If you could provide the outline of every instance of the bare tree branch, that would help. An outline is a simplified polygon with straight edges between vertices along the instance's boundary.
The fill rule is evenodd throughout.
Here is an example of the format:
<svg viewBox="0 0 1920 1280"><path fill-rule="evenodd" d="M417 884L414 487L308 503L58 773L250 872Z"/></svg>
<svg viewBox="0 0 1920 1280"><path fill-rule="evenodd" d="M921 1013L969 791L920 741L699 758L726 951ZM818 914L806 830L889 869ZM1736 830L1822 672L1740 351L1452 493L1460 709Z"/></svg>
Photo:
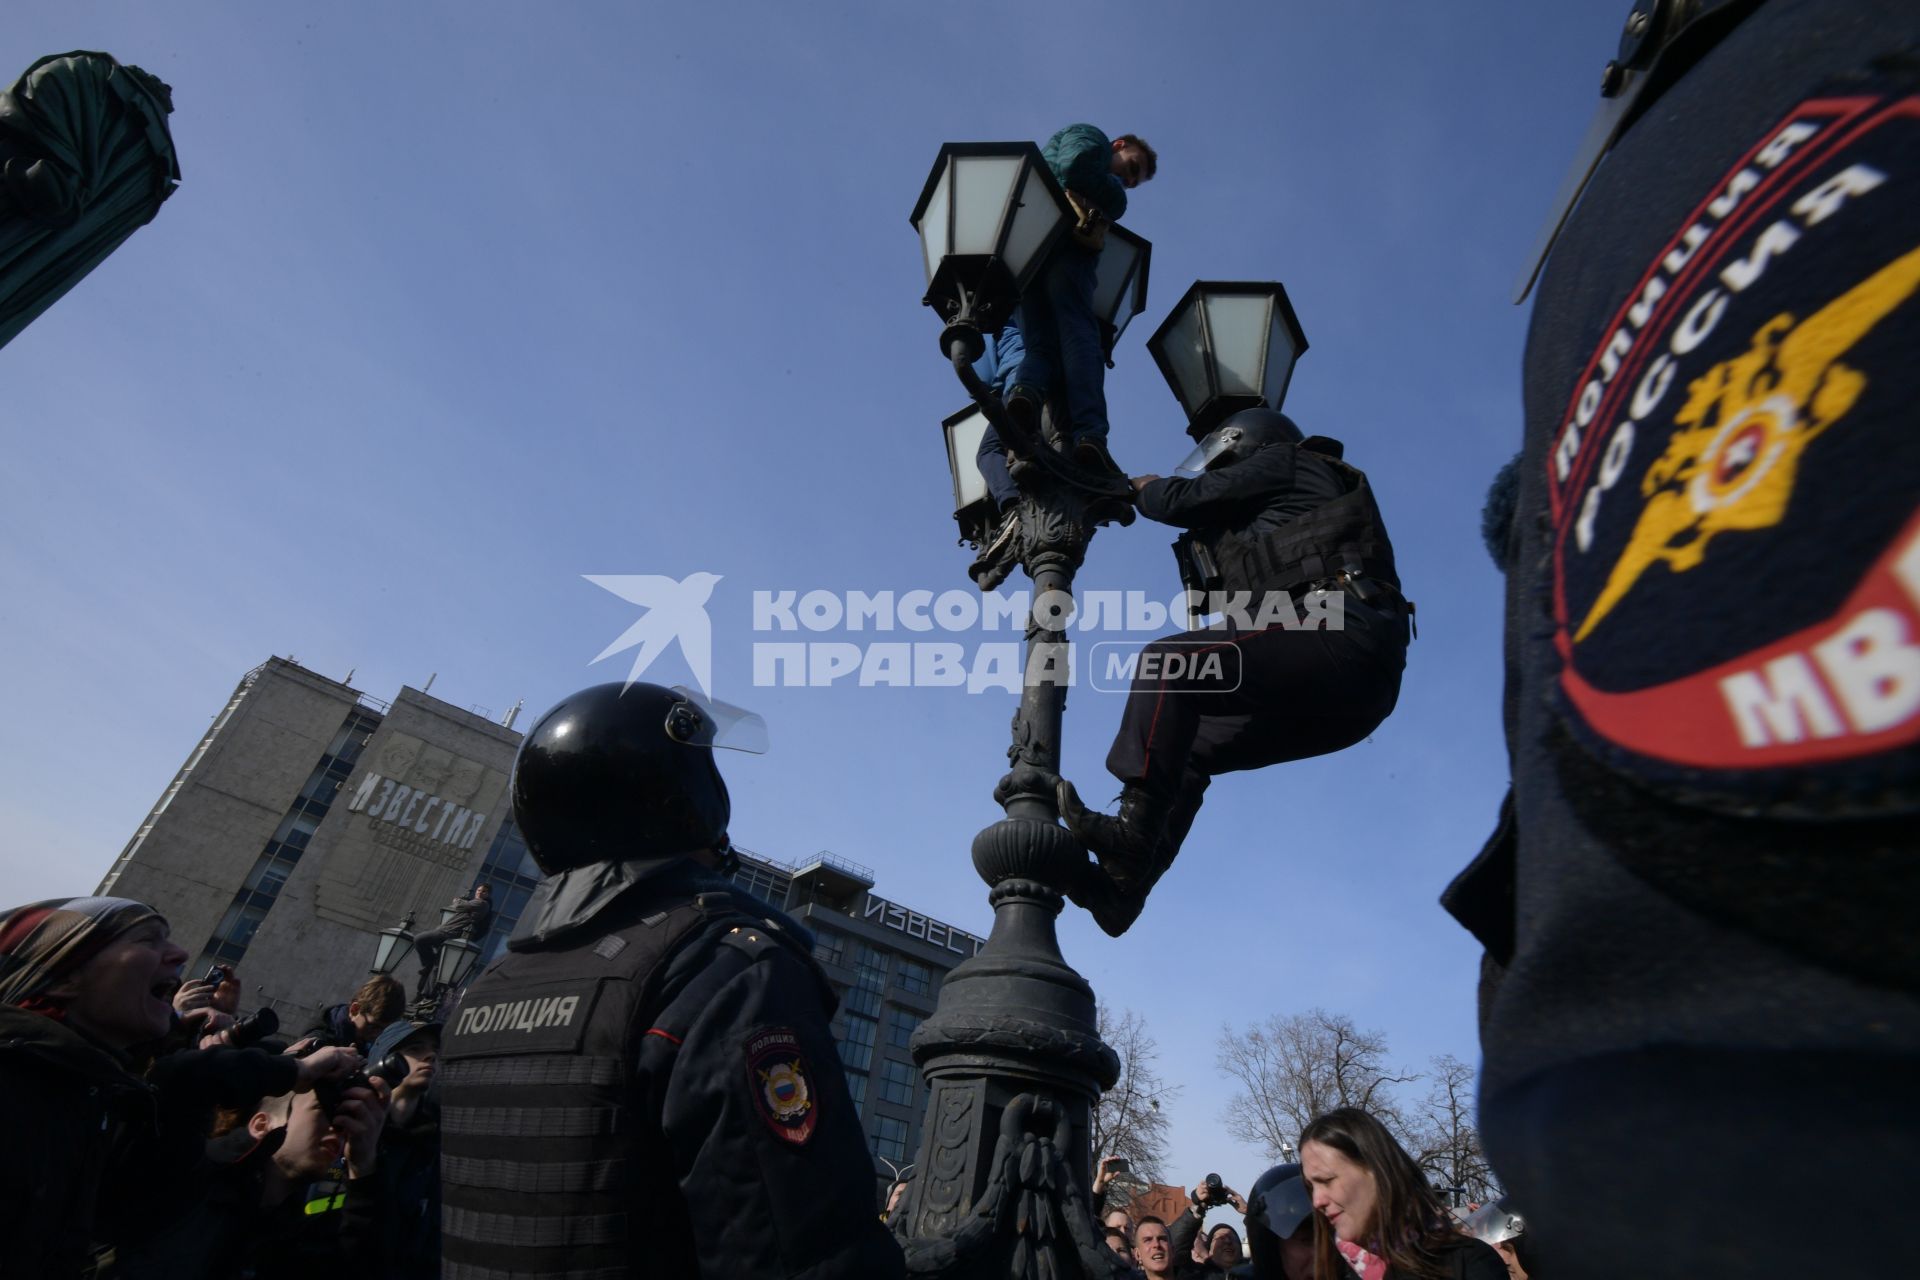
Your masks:
<svg viewBox="0 0 1920 1280"><path fill-rule="evenodd" d="M1361 1106L1382 1120L1398 1137L1407 1131L1407 1121L1393 1088L1422 1078L1414 1072L1391 1073L1385 1065L1389 1048L1383 1033L1358 1028L1349 1017L1317 1009L1288 1017L1277 1015L1241 1032L1224 1026L1217 1046L1217 1068L1238 1086L1227 1102L1222 1118L1234 1136L1277 1160L1284 1146L1296 1146L1299 1132L1315 1117L1342 1106Z"/></svg>
<svg viewBox="0 0 1920 1280"><path fill-rule="evenodd" d="M1121 1070L1116 1084L1101 1097L1091 1116L1090 1138L1094 1159L1117 1155L1129 1160L1136 1175L1151 1181L1159 1181L1167 1150L1170 1120L1161 1105L1179 1095L1180 1087L1168 1085L1156 1070L1157 1046L1141 1016L1129 1008L1116 1021L1105 1004L1097 1008L1097 1025L1100 1036L1119 1056Z"/></svg>

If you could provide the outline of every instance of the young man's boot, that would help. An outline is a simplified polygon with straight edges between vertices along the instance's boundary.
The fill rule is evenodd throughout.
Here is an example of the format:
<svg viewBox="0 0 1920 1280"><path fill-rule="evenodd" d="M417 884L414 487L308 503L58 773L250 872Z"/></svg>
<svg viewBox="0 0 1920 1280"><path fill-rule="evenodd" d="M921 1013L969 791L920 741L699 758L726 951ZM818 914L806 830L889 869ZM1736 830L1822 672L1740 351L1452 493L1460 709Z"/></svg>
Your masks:
<svg viewBox="0 0 1920 1280"><path fill-rule="evenodd" d="M1017 563L1019 521L1016 506L1010 506L1002 514L998 525L981 548L967 571L981 591L990 591L1007 578Z"/></svg>

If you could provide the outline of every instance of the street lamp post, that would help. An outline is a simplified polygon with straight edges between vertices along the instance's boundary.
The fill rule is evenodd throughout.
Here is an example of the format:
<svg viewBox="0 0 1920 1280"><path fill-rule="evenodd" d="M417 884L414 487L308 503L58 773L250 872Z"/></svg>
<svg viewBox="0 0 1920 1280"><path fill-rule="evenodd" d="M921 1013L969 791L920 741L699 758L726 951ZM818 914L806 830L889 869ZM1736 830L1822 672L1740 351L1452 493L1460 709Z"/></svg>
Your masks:
<svg viewBox="0 0 1920 1280"><path fill-rule="evenodd" d="M409 911L400 924L380 932L374 960L370 970L374 974L390 976L412 951L414 940L413 928L415 921L414 913Z"/></svg>
<svg viewBox="0 0 1920 1280"><path fill-rule="evenodd" d="M929 285L926 300L946 321L941 345L975 404L942 423L962 533L979 526L966 515L983 500L972 465L984 419L1039 466L1021 475L1019 559L1032 580L1034 607L1027 630L1026 678L1008 752L1011 766L993 792L1006 816L975 835L971 852L995 915L987 943L945 979L935 1013L915 1031L909 1047L931 1086L914 1180L895 1225L912 1274L962 1280L1113 1277L1125 1270L1095 1234L1088 1189L1090 1107L1118 1079L1118 1058L1098 1035L1093 991L1061 954L1055 927L1067 889L1090 867L1086 854L1060 823L1055 799L1067 674L1073 579L1089 545L1099 505L1128 490L1124 480L1092 476L1022 433L970 367L984 349L984 336L1018 301L1017 279L1031 279L1067 220L1064 202L1032 144L951 144L943 149L912 219L921 236ZM1111 260L1096 281L1096 303L1115 337L1144 303L1148 247L1139 237L1109 229ZM996 265L983 260L983 244L1033 249ZM998 169L962 171L995 156ZM1041 212L1058 222L1036 231Z"/></svg>

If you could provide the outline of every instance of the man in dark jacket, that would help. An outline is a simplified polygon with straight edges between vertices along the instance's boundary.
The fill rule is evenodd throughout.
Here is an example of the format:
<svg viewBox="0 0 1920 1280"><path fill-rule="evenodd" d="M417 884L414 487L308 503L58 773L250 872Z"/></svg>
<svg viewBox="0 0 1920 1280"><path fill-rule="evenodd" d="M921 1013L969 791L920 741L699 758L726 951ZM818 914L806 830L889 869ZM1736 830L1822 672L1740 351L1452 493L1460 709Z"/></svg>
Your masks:
<svg viewBox="0 0 1920 1280"><path fill-rule="evenodd" d="M1100 863L1071 894L1114 937L1132 925L1152 886L1176 856L1214 776L1338 751L1366 737L1393 711L1405 662L1410 608L1401 597L1390 543L1364 474L1343 462L1340 443L1324 437L1305 439L1287 416L1265 408L1238 413L1202 441L1180 476L1134 480L1141 514L1192 531L1181 542L1189 585L1205 590L1223 625L1168 637L1147 646L1139 660L1106 767L1123 785L1120 813L1112 817L1086 810L1070 783L1060 785L1061 816Z"/></svg>
<svg viewBox="0 0 1920 1280"><path fill-rule="evenodd" d="M245 1125L204 1144L204 1158L188 1182L194 1194L156 1235L121 1253L122 1273L130 1280L250 1280L253 1276L290 1280L328 1280L345 1275L397 1275L386 1257L383 1219L393 1208L376 1173L387 1102L385 1081L345 1088L323 1102L316 1091L289 1093L263 1100ZM322 1048L313 1057L341 1053L338 1048Z"/></svg>
<svg viewBox="0 0 1920 1280"><path fill-rule="evenodd" d="M420 968L419 978L416 987L416 998L425 994L433 984L435 968L441 950L446 941L471 939L484 936L491 917L491 885L483 882L474 886L469 897L454 899L446 909L444 920L437 928L420 933L413 941Z"/></svg>
<svg viewBox="0 0 1920 1280"><path fill-rule="evenodd" d="M364 1052L384 1028L402 1016L405 1004L405 990L398 981L386 974L376 974L366 980L350 1001L328 1007L322 1014L320 1021L302 1034L302 1039L311 1039L323 1045L349 1046Z"/></svg>
<svg viewBox="0 0 1920 1280"><path fill-rule="evenodd" d="M747 724L680 691L637 683L600 685L567 698L533 725L517 755L511 788L516 819L533 859L547 876L504 954L470 986L445 1027L437 1068L441 1093L442 1255L450 1274L806 1277L810 1280L886 1280L903 1275L903 1256L880 1220L871 1160L827 1024L835 1001L803 929L714 873L727 859L730 804L712 752Z"/></svg>

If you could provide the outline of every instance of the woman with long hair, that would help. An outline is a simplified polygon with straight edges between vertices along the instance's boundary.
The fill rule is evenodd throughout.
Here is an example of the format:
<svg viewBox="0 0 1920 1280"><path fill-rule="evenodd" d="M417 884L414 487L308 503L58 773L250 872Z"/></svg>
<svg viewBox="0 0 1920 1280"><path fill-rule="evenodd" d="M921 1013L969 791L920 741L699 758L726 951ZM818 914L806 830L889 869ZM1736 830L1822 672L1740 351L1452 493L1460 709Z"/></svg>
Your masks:
<svg viewBox="0 0 1920 1280"><path fill-rule="evenodd" d="M1329 1112L1313 1121L1299 1136L1302 1173L1311 1192L1314 1211L1314 1280L1340 1280L1350 1272L1361 1280L1507 1280L1508 1271L1498 1252L1459 1232L1410 1156L1376 1118L1361 1109L1348 1107Z"/></svg>

